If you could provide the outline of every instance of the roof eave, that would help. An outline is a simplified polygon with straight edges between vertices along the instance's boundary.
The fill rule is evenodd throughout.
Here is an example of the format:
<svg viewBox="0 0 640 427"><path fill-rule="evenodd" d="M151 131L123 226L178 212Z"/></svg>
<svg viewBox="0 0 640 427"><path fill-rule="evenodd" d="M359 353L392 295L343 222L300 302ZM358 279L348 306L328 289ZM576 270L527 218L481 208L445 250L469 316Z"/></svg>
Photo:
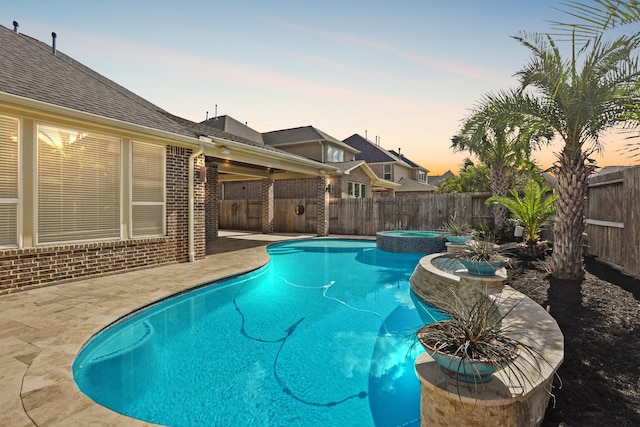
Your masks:
<svg viewBox="0 0 640 427"><path fill-rule="evenodd" d="M128 132L152 137L181 146L189 148L200 146L205 147L205 154L221 158L221 154L216 147L222 145L235 148L236 154L227 156L230 160L249 161L259 165L312 175L336 174L337 168L283 152L276 152L234 141L227 140L223 138L206 135L207 139L201 139L199 135L190 136L178 134L124 121L77 110L0 91L0 103L6 103L9 109L15 110L27 116L34 111L43 116L49 116L54 119L62 117L67 120L90 123L108 128L122 129Z"/></svg>

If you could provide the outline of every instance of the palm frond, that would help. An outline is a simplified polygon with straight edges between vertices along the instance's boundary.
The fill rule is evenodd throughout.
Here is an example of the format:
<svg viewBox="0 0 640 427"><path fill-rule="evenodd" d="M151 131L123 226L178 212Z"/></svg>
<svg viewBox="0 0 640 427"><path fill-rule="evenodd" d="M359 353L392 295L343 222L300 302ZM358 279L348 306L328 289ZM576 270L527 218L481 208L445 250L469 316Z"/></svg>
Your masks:
<svg viewBox="0 0 640 427"><path fill-rule="evenodd" d="M562 3L563 8L556 8L576 21L570 22L551 21L551 28L557 32L555 35L583 43L587 43L589 40L599 36L606 31L622 26L638 22L640 22L640 3L636 0L627 1L619 0L594 0L592 5L581 2L571 0Z"/></svg>

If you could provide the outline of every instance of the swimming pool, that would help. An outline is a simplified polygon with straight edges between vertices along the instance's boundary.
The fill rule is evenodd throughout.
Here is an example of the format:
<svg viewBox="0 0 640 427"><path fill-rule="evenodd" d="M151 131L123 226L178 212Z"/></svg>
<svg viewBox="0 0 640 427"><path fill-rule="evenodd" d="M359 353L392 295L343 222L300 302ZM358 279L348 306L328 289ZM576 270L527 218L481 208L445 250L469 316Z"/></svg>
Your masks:
<svg viewBox="0 0 640 427"><path fill-rule="evenodd" d="M411 348L411 335L421 324L443 318L442 314L420 302L410 291L408 280L422 254L390 253L379 250L373 241L333 239L312 239L275 244L268 248L272 260L264 267L251 273L222 281L163 301L124 319L95 336L82 350L74 362L73 373L79 388L95 401L118 412L150 422L172 426L234 425L313 426L384 426L419 425L420 386L412 365L421 348Z"/></svg>

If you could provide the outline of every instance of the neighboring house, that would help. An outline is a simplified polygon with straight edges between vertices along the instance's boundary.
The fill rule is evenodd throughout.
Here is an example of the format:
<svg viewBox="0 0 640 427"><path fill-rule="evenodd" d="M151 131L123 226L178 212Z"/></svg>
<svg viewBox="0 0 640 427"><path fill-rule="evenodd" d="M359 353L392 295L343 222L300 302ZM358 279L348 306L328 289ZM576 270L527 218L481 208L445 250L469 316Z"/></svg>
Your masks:
<svg viewBox="0 0 640 427"><path fill-rule="evenodd" d="M400 185L395 190L395 195L410 195L430 192L436 189L427 183L428 170L424 168L400 154L400 150L396 152L392 150L387 150L372 142L358 134L354 134L342 142L357 150L356 159L365 161L378 176L385 180L394 182Z"/></svg>
<svg viewBox="0 0 640 427"><path fill-rule="evenodd" d="M230 134L235 135L260 144L265 144L261 133L251 128L245 122L244 124L227 115L223 115L221 116L217 116L202 122L200 124L209 126Z"/></svg>
<svg viewBox="0 0 640 427"><path fill-rule="evenodd" d="M273 182L281 176L303 176L315 182L318 209L317 224L318 234L326 235L328 231L328 203L325 191L328 176L336 172L336 168L279 150L248 138L232 135L206 123L196 123L172 115L46 44L0 25L0 218L0 293L59 281L164 263L192 261L204 258L207 241L217 237L218 211L218 180L259 179L262 187L262 228L268 233L273 221Z"/></svg>
<svg viewBox="0 0 640 427"><path fill-rule="evenodd" d="M592 176L598 176L605 175L611 173L618 172L625 169L632 167L630 166L606 166L601 168L591 175Z"/></svg>
<svg viewBox="0 0 640 427"><path fill-rule="evenodd" d="M327 190L331 198L359 198L372 197L377 194L385 193L392 193L398 185L390 181L382 179L363 161L356 160L357 150L322 131L312 126L299 127L262 133L262 140L264 144L296 155L320 162L336 169L336 173L328 180ZM307 198L314 195L315 185L309 178L292 176L292 178L277 180L274 191L276 199ZM228 200L237 199L255 200L259 198L257 184L245 181L238 181L224 185L223 198ZM243 129L237 129L237 132L248 132ZM233 123L240 123L236 120L231 119ZM233 130L227 127L228 132Z"/></svg>
<svg viewBox="0 0 640 427"><path fill-rule="evenodd" d="M444 174L440 175L430 176L428 176L428 184L429 184L436 187L438 186L440 182L450 177L455 176L450 170L447 170Z"/></svg>

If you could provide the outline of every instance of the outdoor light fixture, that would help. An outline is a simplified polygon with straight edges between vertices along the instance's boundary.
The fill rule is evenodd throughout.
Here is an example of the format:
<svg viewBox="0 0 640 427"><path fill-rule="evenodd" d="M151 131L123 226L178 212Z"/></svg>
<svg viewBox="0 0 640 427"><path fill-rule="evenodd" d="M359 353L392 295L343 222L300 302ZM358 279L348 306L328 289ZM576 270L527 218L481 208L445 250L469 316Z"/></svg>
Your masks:
<svg viewBox="0 0 640 427"><path fill-rule="evenodd" d="M225 146L221 146L219 149L220 153L224 155L226 155L230 154L231 151L226 147Z"/></svg>
<svg viewBox="0 0 640 427"><path fill-rule="evenodd" d="M325 189L326 192L330 192L331 190L331 184L328 184Z"/></svg>

